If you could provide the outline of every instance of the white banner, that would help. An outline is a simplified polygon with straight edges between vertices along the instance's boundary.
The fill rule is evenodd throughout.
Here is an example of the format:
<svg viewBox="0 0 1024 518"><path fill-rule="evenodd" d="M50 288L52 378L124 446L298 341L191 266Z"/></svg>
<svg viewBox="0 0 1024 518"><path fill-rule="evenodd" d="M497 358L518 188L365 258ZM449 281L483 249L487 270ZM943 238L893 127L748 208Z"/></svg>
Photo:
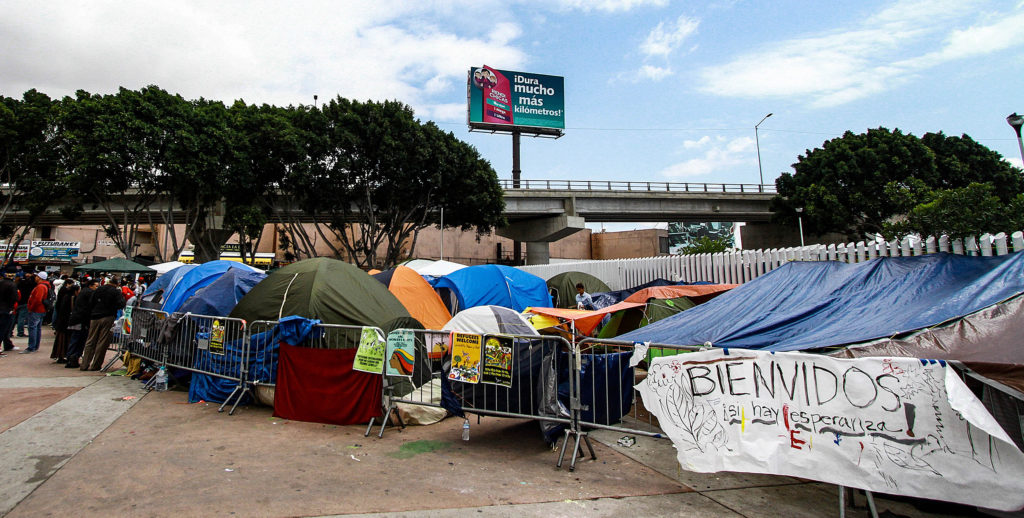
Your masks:
<svg viewBox="0 0 1024 518"><path fill-rule="evenodd" d="M806 354L717 349L654 359L646 379L637 386L645 405L675 444L682 468L700 472L733 471L795 476L884 493L914 496L1009 511L1024 507L1024 456L955 372L942 362L904 358L867 358L848 360Z"/></svg>

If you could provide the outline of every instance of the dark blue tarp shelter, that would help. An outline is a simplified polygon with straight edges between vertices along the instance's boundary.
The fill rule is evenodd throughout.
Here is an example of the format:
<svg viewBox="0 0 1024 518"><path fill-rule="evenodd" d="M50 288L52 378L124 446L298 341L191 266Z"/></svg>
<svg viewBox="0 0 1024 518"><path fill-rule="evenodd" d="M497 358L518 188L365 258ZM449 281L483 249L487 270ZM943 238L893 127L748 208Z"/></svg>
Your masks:
<svg viewBox="0 0 1024 518"><path fill-rule="evenodd" d="M434 285L436 291L450 290L457 299L459 311L478 306L491 305L506 307L519 312L530 306L551 307L551 300L545 280L518 269L501 265L478 265L461 269L439 279Z"/></svg>
<svg viewBox="0 0 1024 518"><path fill-rule="evenodd" d="M266 277L265 273L236 268L231 268L210 284L197 292L181 304L177 311L181 313L190 313L198 315L227 316L246 293Z"/></svg>
<svg viewBox="0 0 1024 518"><path fill-rule="evenodd" d="M916 257L880 258L856 264L833 262L792 262L701 305L621 336L617 339L683 345L698 345L709 342L716 346L785 351L810 349L856 343L925 328L966 315L1024 292L1024 252L996 257L969 257L940 253Z"/></svg>
<svg viewBox="0 0 1024 518"><path fill-rule="evenodd" d="M249 271L253 271L252 267L236 262L224 260L218 260L205 263L191 269L181 276L179 280L166 290L163 299L162 310L168 313L176 312L184 301L191 297L200 289L209 285L230 269L241 269ZM169 273L175 273L185 267L180 267ZM164 277L163 275L158 281Z"/></svg>

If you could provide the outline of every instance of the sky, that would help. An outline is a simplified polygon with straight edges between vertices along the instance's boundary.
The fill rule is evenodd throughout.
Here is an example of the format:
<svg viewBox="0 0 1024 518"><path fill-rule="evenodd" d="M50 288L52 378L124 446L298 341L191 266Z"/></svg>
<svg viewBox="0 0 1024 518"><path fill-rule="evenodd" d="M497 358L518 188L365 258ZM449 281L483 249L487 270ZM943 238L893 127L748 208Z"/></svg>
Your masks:
<svg viewBox="0 0 1024 518"><path fill-rule="evenodd" d="M1022 160L1006 116L1024 109L1024 0L896 0L892 1L722 0L675 2L669 0L419 1L219 1L4 1L0 6L0 95L18 97L31 87L58 98L82 89L98 94L153 84L184 97L285 105L309 104L338 96L362 100L399 100L411 106L422 121L430 120L476 147L502 178L511 178L511 136L469 132L466 123L466 75L469 68L482 66L565 77L566 130L562 139L523 138L521 151L523 179L656 181L758 184L758 141L764 182L771 183L801 155L844 133L884 127L914 134L942 131L949 135L967 134L1020 167ZM753 127L769 112L756 135Z"/></svg>

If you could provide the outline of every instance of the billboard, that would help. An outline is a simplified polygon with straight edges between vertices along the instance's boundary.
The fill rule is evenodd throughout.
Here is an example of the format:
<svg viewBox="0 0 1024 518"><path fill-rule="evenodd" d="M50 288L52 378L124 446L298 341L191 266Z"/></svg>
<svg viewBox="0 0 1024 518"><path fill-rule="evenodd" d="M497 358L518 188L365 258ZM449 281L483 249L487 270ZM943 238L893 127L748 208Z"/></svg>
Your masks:
<svg viewBox="0 0 1024 518"><path fill-rule="evenodd" d="M44 241L36 240L29 242L23 242L19 245L12 258L13 262L54 262L69 263L79 255L81 243L77 241ZM11 244L0 244L0 254L5 254L10 248Z"/></svg>
<svg viewBox="0 0 1024 518"><path fill-rule="evenodd" d="M500 70L484 66L470 69L468 76L468 120L470 128L491 131L521 131L525 133L560 136L565 127L564 116L564 77Z"/></svg>

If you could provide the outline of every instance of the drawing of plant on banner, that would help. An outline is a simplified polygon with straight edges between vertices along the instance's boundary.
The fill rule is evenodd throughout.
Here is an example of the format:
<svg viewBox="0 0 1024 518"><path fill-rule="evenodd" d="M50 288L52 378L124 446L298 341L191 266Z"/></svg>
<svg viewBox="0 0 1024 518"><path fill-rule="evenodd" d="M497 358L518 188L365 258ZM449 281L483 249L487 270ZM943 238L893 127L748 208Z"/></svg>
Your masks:
<svg viewBox="0 0 1024 518"><path fill-rule="evenodd" d="M702 398L697 401L679 373L683 365L676 360L665 364L655 364L648 373L648 381L659 396L658 402L661 411L660 415L668 418L669 423L662 423L663 427L668 425L680 431L681 438L689 445L688 449L704 453L711 449L727 447L728 438L716 411L709 400Z"/></svg>

